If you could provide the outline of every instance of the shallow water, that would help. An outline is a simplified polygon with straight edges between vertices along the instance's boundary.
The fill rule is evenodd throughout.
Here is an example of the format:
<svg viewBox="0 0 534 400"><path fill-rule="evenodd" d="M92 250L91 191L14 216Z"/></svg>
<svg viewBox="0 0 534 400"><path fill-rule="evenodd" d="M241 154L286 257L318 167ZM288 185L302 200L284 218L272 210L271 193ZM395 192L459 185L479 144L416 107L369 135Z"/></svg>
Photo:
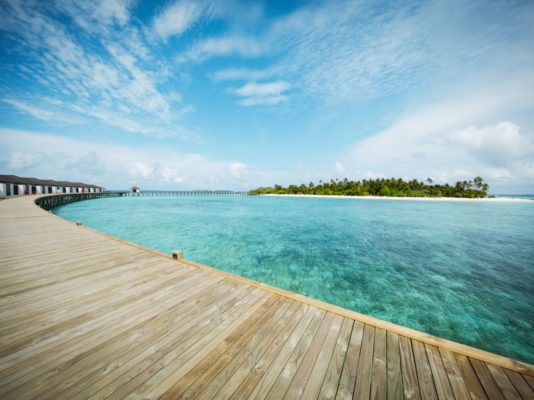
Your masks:
<svg viewBox="0 0 534 400"><path fill-rule="evenodd" d="M168 253L175 249L184 250L185 258L300 293L399 324L534 364L534 203L505 203L266 197L136 197L99 199L70 204L53 210L56 214L71 220L81 220L85 225L124 239Z"/></svg>

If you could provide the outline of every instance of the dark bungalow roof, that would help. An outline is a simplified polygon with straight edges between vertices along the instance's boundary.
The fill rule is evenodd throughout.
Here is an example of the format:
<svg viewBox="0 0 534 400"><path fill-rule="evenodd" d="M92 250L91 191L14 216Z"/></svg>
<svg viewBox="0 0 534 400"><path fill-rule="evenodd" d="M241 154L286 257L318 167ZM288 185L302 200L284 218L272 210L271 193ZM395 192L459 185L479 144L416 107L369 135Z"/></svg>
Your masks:
<svg viewBox="0 0 534 400"><path fill-rule="evenodd" d="M39 178L25 177L21 177L13 175L0 175L0 182L3 183L21 184L53 186L70 187L98 188L102 188L102 187L94 185L87 184L79 182L60 181L37 179Z"/></svg>

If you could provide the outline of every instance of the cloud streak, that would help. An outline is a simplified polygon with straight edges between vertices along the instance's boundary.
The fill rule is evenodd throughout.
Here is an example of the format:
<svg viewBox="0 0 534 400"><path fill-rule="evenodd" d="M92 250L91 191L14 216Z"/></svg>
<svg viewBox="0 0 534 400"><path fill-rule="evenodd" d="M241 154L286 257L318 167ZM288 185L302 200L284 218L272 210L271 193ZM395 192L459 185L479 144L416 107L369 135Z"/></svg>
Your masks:
<svg viewBox="0 0 534 400"><path fill-rule="evenodd" d="M211 58L232 55L239 55L243 57L256 57L263 53L262 45L256 39L235 35L233 36L227 36L205 39L196 43L195 45L183 54L177 55L177 61L181 63L189 62L193 62L197 63Z"/></svg>
<svg viewBox="0 0 534 400"><path fill-rule="evenodd" d="M17 90L4 102L36 118L50 122L67 123L73 120L88 121L89 117L95 118L101 123L124 131L157 136L169 136L161 132L178 132L181 139L188 140L187 131L176 117L181 117L180 95L175 89L166 93L157 87L169 77L169 69L163 58L155 60L148 49L142 31L130 22L129 12L132 2L115 0L88 3L59 1L48 12L38 3L7 0L0 11L3 22L2 28L14 45L13 49L31 57L12 60L17 63L15 73L23 81L32 83L33 93ZM77 118L63 119L58 112L47 111L51 106L29 104L24 99L35 98L35 91L45 93L48 98ZM61 24L53 14L71 18L83 30L76 32L67 24ZM4 68L13 68L7 64Z"/></svg>
<svg viewBox="0 0 534 400"><path fill-rule="evenodd" d="M155 32L162 38L165 40L170 36L181 34L187 30L196 22L200 19L206 8L206 2L198 1L180 0L170 5L161 12L155 19L153 24Z"/></svg>
<svg viewBox="0 0 534 400"><path fill-rule="evenodd" d="M217 51L213 44L226 41L226 37L212 37L193 44L189 53L196 61L204 61L212 57L240 54L244 57L268 57L269 62L263 70L271 78L282 78L290 82L296 90L323 103L366 101L435 84L438 80L464 79L466 71L486 70L490 62L493 69L505 74L509 67L507 59L522 58L521 66L534 62L533 52L526 50L534 34L531 22L534 18L534 8L520 2L494 2L490 8L485 1L475 1L467 7L461 1L449 2L431 0L424 2L411 1L380 7L374 3L354 1L315 2L265 24L262 32L251 34L247 42L243 33L236 43L255 43L247 47L248 51L239 51L240 46L235 45L232 51ZM251 70L238 65L212 74L215 80L262 79L262 70ZM513 37L514 45L509 45ZM448 14L447 20L441 17Z"/></svg>
<svg viewBox="0 0 534 400"><path fill-rule="evenodd" d="M231 90L229 92L246 99L241 100L240 104L244 106L267 105L275 105L287 101L287 96L282 93L286 92L290 87L290 83L283 81L276 81L272 82L262 83L250 82L236 89Z"/></svg>

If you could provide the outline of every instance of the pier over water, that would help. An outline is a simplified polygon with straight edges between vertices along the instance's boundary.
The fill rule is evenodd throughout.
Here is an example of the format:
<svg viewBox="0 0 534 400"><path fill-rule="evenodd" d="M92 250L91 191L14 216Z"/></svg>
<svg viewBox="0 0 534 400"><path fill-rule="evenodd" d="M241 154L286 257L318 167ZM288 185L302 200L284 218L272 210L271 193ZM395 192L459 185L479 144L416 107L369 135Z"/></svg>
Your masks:
<svg viewBox="0 0 534 400"><path fill-rule="evenodd" d="M77 193L42 196L36 200L36 204L46 210L50 210L55 207L66 204L84 200L88 200L100 198L119 197L136 197L143 196L147 197L162 196L257 196L254 194L249 194L249 192L223 191L216 191L199 190L195 191L144 191L140 192L122 191L109 191L94 193Z"/></svg>
<svg viewBox="0 0 534 400"><path fill-rule="evenodd" d="M534 366L436 337L230 274L117 239L62 219L44 210L70 202L106 196L131 196L131 192L107 192L49 196L38 198L29 196L0 201L0 397L5 399L44 398L103 398L294 399L298 398L313 399L530 399L534 398Z"/></svg>

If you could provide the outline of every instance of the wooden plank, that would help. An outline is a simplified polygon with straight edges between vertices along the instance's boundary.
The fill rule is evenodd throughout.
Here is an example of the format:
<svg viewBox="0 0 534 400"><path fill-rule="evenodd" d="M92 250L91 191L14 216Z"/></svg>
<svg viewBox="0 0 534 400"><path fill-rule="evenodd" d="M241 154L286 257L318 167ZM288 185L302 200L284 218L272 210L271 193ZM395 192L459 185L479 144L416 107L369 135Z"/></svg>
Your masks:
<svg viewBox="0 0 534 400"><path fill-rule="evenodd" d="M252 324L256 321L280 299L269 294L239 316L237 320L221 325L220 329L215 330L191 343L180 347L177 351L166 355L162 363L158 363L158 368L157 372L149 368L121 388L110 396L111 399L135 399L149 396L160 397L189 371L208 355L223 341L227 340L232 341L243 333L246 326Z"/></svg>
<svg viewBox="0 0 534 400"><path fill-rule="evenodd" d="M200 335L214 326L213 318L227 318L226 312L251 292L238 287L235 291L214 291L196 304L202 306L203 310L199 313L195 307L180 307L180 310L171 310L167 313L159 316L167 321L166 325L156 330L149 326L148 331L136 345L122 350L111 344L101 349L101 354L95 357L95 361L92 365L88 364L92 355L81 361L79 367L76 375L68 381L61 381L51 390L47 392L47 397L60 396L88 398L92 394L103 388L107 384L115 380L132 368L140 368L147 358L153 358L171 349L181 342L187 341L191 336ZM135 335L139 335L143 332L137 331ZM170 343L174 343L173 347Z"/></svg>
<svg viewBox="0 0 534 400"><path fill-rule="evenodd" d="M526 381L531 388L532 389L534 390L534 375L522 374L522 376Z"/></svg>
<svg viewBox="0 0 534 400"><path fill-rule="evenodd" d="M471 396L472 400L483 400L487 399L486 394L469 360L466 356L458 354L453 354L461 371L465 382Z"/></svg>
<svg viewBox="0 0 534 400"><path fill-rule="evenodd" d="M212 400L217 394L217 398L229 398L236 389L237 383L231 379L235 374L243 362L252 354L256 351L261 355L265 350L266 344L271 342L272 337L271 334L275 336L279 333L279 329L285 324L286 318L290 318L296 310L296 304L284 298L283 307L279 307L273 317L264 323L262 327L250 340L246 340L245 344L237 345L237 353L228 355L227 360L224 360L224 356L217 361L222 365L223 369L218 372L218 368L212 369L208 372L209 382L197 396L194 390L192 396L187 396L191 388L180 398L188 399L201 399ZM174 399L176 397L168 392L162 398ZM228 383L227 391L222 391L223 387Z"/></svg>
<svg viewBox="0 0 534 400"><path fill-rule="evenodd" d="M468 358L481 384L489 399L501 400L505 399L501 391L492 376L486 365L483 361L471 358Z"/></svg>
<svg viewBox="0 0 534 400"><path fill-rule="evenodd" d="M454 393L454 397L458 400L467 400L471 399L468 389L463 377L460 369L453 354L449 351L444 349L439 349L443 362L444 367L449 379L450 384L452 389Z"/></svg>
<svg viewBox="0 0 534 400"><path fill-rule="evenodd" d="M328 399L332 400L335 398L339 384L346 356L348 349L354 321L344 318L341 330L329 365L318 398L323 399Z"/></svg>
<svg viewBox="0 0 534 400"><path fill-rule="evenodd" d="M63 357L58 359L60 364L47 363L45 370L40 373L30 375L27 373L28 369L21 370L22 378L26 380L31 377L31 379L10 393L21 395L25 394L50 392L50 387L54 386L56 390L63 390L81 380L89 373L100 366L96 360L94 365L93 360L113 358L115 354L121 355L125 349L136 349L146 335L150 339L151 335L164 331L170 322L166 316L167 311L187 309L188 302L181 302L179 297L174 297L167 302L159 304L161 308L151 307L146 319L136 314L137 322L126 329L113 331L111 326L109 331L113 336L107 336L96 345L92 341L87 347L83 346L75 349L79 353L73 357ZM208 287L204 289L206 295L213 296L219 294L222 290L217 290L213 287ZM191 303L202 306L204 300L201 296ZM2 391L9 388L13 385L3 386ZM64 371L61 375L57 374L57 370ZM15 384L21 381L17 380Z"/></svg>
<svg viewBox="0 0 534 400"><path fill-rule="evenodd" d="M173 386L166 391L161 399L175 399L212 398L219 390L239 365L254 349L270 329L292 304L284 298L279 298L280 303L276 303L256 322L248 326L236 334L226 339L181 379L176 381Z"/></svg>
<svg viewBox="0 0 534 400"><path fill-rule="evenodd" d="M173 324L175 328L168 333L140 348L136 348L134 353L130 352L114 360L107 366L100 369L83 379L83 383L77 385L76 389L67 393L73 396L86 399L93 395L105 397L109 396L116 388L120 387L132 377L137 375L150 365L152 365L158 360L192 338L205 335L217 326L221 322L229 318L229 313L241 304L246 304L256 296L251 288L238 288L233 295L227 296L221 301L217 300L200 312L194 308L187 310L179 324Z"/></svg>
<svg viewBox="0 0 534 400"><path fill-rule="evenodd" d="M424 343L412 339L412 344L415 363L417 371L417 375L421 394L422 399L437 399L436 388L435 390L434 379L427 356Z"/></svg>
<svg viewBox="0 0 534 400"><path fill-rule="evenodd" d="M503 370L523 399L534 399L534 391L528 384L522 376L522 375L517 372L505 369Z"/></svg>
<svg viewBox="0 0 534 400"><path fill-rule="evenodd" d="M63 339L68 337L70 342L75 341L87 336L96 333L92 329L100 319L110 317L107 315L96 319L90 319L84 324L76 325L75 323L71 326L73 333L69 335L69 330L63 331L58 335L52 336L48 339L36 342L31 349L22 347L21 351L12 353L2 359L2 371L0 375L2 379L6 379L6 373L9 378L13 378L11 369L20 367L23 362L27 364L33 359L30 365L35 369L39 363L38 361L42 362L43 352L49 352L50 354L57 355L57 349L50 353L54 345L61 344ZM133 305L129 305L124 309L127 311L134 307L147 307L141 301ZM102 325L98 327L104 329L109 329L109 325ZM124 324L126 320L121 320L120 323ZM32 340L25 337L24 340Z"/></svg>
<svg viewBox="0 0 534 400"><path fill-rule="evenodd" d="M59 291L52 287L42 289L4 299L1 306L1 316L20 315L16 311L20 310L22 312L33 311L38 312L43 301L50 302L52 306L56 300L68 300L76 297L76 294L85 289L92 290L91 285L102 286L108 287L111 282L116 283L120 283L120 279L115 279L131 269L135 271L144 264L144 257L135 258L136 262L121 264L93 275L89 286L84 285L80 285L80 281L74 281L67 284L62 284ZM152 274L162 270L161 264L149 257L145 258L154 262L147 263L148 268L145 272L145 279L147 273ZM152 265L158 266L155 269L150 267Z"/></svg>
<svg viewBox="0 0 534 400"><path fill-rule="evenodd" d="M299 308L292 317L287 319L284 317L279 321L280 327L273 331L255 351L245 360L234 374L217 394L217 399L248 399L255 386L264 375L267 369L267 366L271 364L283 345L294 331L307 311L309 307L308 305L295 303Z"/></svg>
<svg viewBox="0 0 534 400"><path fill-rule="evenodd" d="M126 393L139 385L162 369L173 360L198 342L198 338L219 333L239 318L253 306L261 303L265 296L260 290L247 290L245 296L229 303L228 307L224 306L217 310L217 315L213 318L209 318L210 311L192 320L191 325L185 324L183 331L181 329L174 335L169 336L166 340L157 342L153 352L151 348L130 360L117 375L109 377L107 373L95 386L76 397L87 398L98 399L111 397L115 392L122 390ZM122 389L129 384L130 389ZM187 332L185 336L181 336L182 332Z"/></svg>
<svg viewBox="0 0 534 400"><path fill-rule="evenodd" d="M404 395L407 400L417 400L421 399L420 391L414 357L411 339L399 335L401 362Z"/></svg>
<svg viewBox="0 0 534 400"><path fill-rule="evenodd" d="M387 389L387 374L386 331L376 327L375 332L375 338L373 362L373 368L371 384L371 400L386 399Z"/></svg>
<svg viewBox="0 0 534 400"><path fill-rule="evenodd" d="M451 385L440 354L439 349L433 346L427 344L425 347L427 354L428 359L431 369L438 398L441 399L450 399L454 398L454 396Z"/></svg>
<svg viewBox="0 0 534 400"><path fill-rule="evenodd" d="M510 380L505 373L501 367L489 364L486 364L495 381L501 390L504 396L508 400L521 400L521 397Z"/></svg>
<svg viewBox="0 0 534 400"><path fill-rule="evenodd" d="M319 326L323 325L323 321L327 314L323 312L320 314L320 318L314 319L311 324L307 327L306 331L291 354L282 370L265 397L269 399L279 399L283 397L295 374L307 351L315 336ZM329 317L327 321L331 321L331 317Z"/></svg>
<svg viewBox="0 0 534 400"><path fill-rule="evenodd" d="M396 334L391 332L387 332L387 384L387 396L388 400L392 400L403 399L403 393L402 374L400 352L399 336Z"/></svg>
<svg viewBox="0 0 534 400"><path fill-rule="evenodd" d="M364 325L364 332L362 340L360 357L356 379L354 398L356 400L368 399L370 396L373 365L373 357L375 337L375 328L370 325Z"/></svg>
<svg viewBox="0 0 534 400"><path fill-rule="evenodd" d="M8 341L12 338L19 338L21 330L28 334L35 332L44 332L44 328L49 329L54 326L64 326L69 320L74 318L78 321L81 315L93 315L97 313L102 313L107 309L113 309L117 303L123 300L129 295L133 295L132 299L146 293L155 291L158 289L147 289L148 291L143 291L144 288L149 288L158 283L171 284L173 277L188 283L187 278L192 278L196 275L194 271L178 270L164 275L156 276L148 282L146 282L146 271L144 278L138 277L129 284L127 273L121 278L120 291L114 297L109 285L105 287L100 296L94 293L87 297L87 301L80 303L73 301L60 308L56 308L57 304L51 304L47 301L41 301L42 305L46 306L50 304L48 312L34 313L34 318L30 313L26 314L23 321L19 321L5 327L2 331L2 337ZM141 264L141 267L150 268L150 264ZM40 333L39 336L44 337L49 333Z"/></svg>
<svg viewBox="0 0 534 400"><path fill-rule="evenodd" d="M361 322L355 320L351 334L350 342L348 347L338 388L336 395L336 399L343 400L349 400L353 398L354 389L356 380L360 355L363 336L364 326Z"/></svg>
<svg viewBox="0 0 534 400"><path fill-rule="evenodd" d="M287 363L290 359L301 342L308 329L314 329L313 326L319 324L324 315L323 311L310 307L295 330L283 345L276 357L255 386L251 393L242 398L259 399L263 399L266 397Z"/></svg>
<svg viewBox="0 0 534 400"><path fill-rule="evenodd" d="M336 315L322 347L321 350L302 393L301 399L316 399L319 395L330 366L331 366L330 361L335 359L335 352L339 337L344 321L343 317Z"/></svg>
<svg viewBox="0 0 534 400"><path fill-rule="evenodd" d="M59 333L48 337L42 338L35 336L39 341L26 337L21 340L28 342L32 340L36 342L30 347L24 347L20 351L10 354L2 359L2 370L0 374L0 379L6 381L12 381L17 377L16 370L31 368L32 372L44 365L49 365L50 357L54 359L76 349L78 347L59 347L68 338L68 344L78 344L84 340L94 340L95 335L108 332L116 332L119 327L126 327L132 322L142 323L147 318L151 318L157 312L157 308L151 310L146 308L150 301L158 300L160 304L166 304L167 301L171 303L185 300L188 294L183 291L180 295L170 296L162 303L162 295L173 291L174 286L172 284L163 289L145 296L139 296L135 302L122 301L121 307L116 309L110 309L108 313L101 315L95 314L90 317L83 316L85 322L76 324L76 320L70 321L70 325ZM197 276L198 284L209 282L204 278ZM209 279L213 284L221 281ZM119 317L119 323L108 323L112 321L116 321Z"/></svg>
<svg viewBox="0 0 534 400"><path fill-rule="evenodd" d="M285 393L284 399L289 399L300 398L304 390L317 359L334 322L335 322L335 318L341 318L331 313L327 313L305 354L298 366L296 371ZM276 383L274 389L276 388Z"/></svg>
<svg viewBox="0 0 534 400"><path fill-rule="evenodd" d="M29 298L26 304L20 303L0 312L0 317L4 323L0 332L0 336L8 335L9 331L15 328L19 331L37 322L41 319L47 319L59 312L63 314L68 313L70 308L79 307L118 292L121 289L126 289L131 286L139 284L146 278L147 274L155 274L162 269L157 263L146 263L138 262L124 265L123 269L115 268L115 276L108 274L104 277L87 282L81 287L75 287L71 289L63 287L59 295L46 296L46 292L41 298ZM169 269L158 274L169 275L176 273L183 274L188 270L184 268L173 271ZM20 313L24 313L24 320L20 320Z"/></svg>

